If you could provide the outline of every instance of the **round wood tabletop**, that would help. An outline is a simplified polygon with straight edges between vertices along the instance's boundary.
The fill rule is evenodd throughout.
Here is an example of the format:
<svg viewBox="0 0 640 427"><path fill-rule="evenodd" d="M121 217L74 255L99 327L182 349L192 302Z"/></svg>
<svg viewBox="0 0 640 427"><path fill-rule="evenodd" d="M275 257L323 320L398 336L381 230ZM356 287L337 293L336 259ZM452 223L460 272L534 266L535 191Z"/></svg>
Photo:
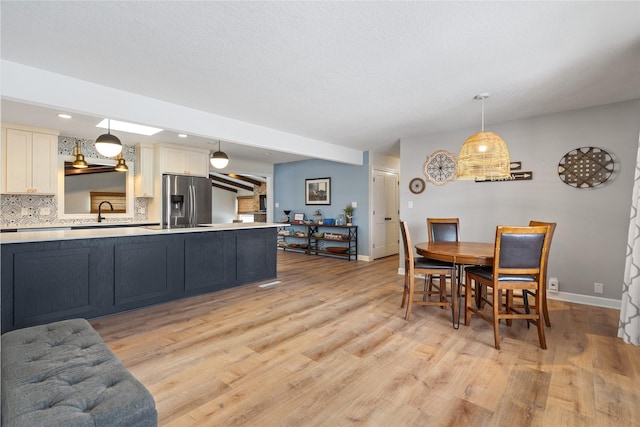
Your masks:
<svg viewBox="0 0 640 427"><path fill-rule="evenodd" d="M423 242L415 244L415 247L418 254L429 258L447 262L451 262L456 264L489 266L493 265L494 247L494 243L466 242Z"/></svg>

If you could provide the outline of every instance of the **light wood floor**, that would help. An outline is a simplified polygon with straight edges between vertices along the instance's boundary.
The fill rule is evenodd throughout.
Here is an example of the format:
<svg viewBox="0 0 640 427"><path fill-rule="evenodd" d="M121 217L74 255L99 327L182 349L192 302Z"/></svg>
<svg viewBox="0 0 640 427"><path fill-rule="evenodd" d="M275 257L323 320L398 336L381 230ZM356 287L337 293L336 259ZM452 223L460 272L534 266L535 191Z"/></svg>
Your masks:
<svg viewBox="0 0 640 427"><path fill-rule="evenodd" d="M617 338L618 311L550 300L551 328L547 329L548 350L540 350L535 328L527 329L524 322L501 326L502 350L494 350L491 326L474 316L470 327L451 328L450 311L434 307L415 307L410 321L405 321L400 306L403 277L397 275L398 257L369 262L354 262L278 251L279 285L263 289L252 285L98 319L91 322L119 358L155 396L161 426L411 426L637 426L640 422L640 348L627 345Z"/></svg>

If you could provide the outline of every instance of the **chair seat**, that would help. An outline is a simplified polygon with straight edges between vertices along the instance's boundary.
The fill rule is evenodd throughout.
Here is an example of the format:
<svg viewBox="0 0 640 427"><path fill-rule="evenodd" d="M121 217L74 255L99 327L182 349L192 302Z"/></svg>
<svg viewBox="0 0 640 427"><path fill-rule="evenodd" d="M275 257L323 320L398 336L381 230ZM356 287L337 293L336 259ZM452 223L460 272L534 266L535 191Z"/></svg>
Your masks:
<svg viewBox="0 0 640 427"><path fill-rule="evenodd" d="M436 260L424 257L414 257L414 267L417 269L449 269L453 270L455 268L452 263Z"/></svg>
<svg viewBox="0 0 640 427"><path fill-rule="evenodd" d="M498 282L536 282L536 278L534 276L525 274L500 274L498 278ZM492 267L469 267L464 270L479 277L489 280L493 280L493 274Z"/></svg>

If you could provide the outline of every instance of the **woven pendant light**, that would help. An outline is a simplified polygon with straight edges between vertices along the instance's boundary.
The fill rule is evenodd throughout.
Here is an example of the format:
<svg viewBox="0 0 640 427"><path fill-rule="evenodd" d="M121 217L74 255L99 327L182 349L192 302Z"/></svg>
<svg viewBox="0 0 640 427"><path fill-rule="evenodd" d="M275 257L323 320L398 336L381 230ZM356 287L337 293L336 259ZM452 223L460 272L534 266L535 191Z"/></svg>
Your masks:
<svg viewBox="0 0 640 427"><path fill-rule="evenodd" d="M457 179L466 180L473 180L480 181L505 179L510 178L510 157L507 145L503 139L498 135L492 132L488 132L484 131L484 100L490 95L486 94L475 95L474 99L482 100L482 128L481 132L476 133L469 137L464 143L459 153L457 167Z"/></svg>

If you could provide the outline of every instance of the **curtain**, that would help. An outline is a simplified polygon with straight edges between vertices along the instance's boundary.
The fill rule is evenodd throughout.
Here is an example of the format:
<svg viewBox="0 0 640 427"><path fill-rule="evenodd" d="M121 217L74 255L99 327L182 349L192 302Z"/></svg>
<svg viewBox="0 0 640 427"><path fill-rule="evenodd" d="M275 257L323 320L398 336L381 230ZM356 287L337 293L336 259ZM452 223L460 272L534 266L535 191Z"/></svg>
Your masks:
<svg viewBox="0 0 640 427"><path fill-rule="evenodd" d="M632 197L632 203L626 257L625 268L618 335L621 338L627 343L640 346L640 217L638 213L640 193L640 142L637 156Z"/></svg>

